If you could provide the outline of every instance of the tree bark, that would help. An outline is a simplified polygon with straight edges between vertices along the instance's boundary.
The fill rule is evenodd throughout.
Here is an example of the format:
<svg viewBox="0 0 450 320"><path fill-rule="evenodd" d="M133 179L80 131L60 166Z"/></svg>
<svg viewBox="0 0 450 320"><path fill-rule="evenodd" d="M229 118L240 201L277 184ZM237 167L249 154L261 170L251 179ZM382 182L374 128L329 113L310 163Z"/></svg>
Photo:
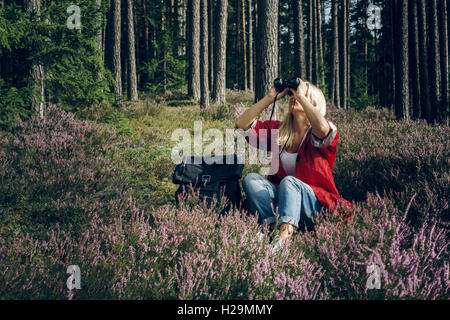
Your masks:
<svg viewBox="0 0 450 320"><path fill-rule="evenodd" d="M247 91L248 89L248 84L247 86L248 81L247 64L247 48L246 27L246 21L245 0L241 0L241 4L242 8L241 12L242 16L242 41L243 55L242 53L243 61L244 81L244 90Z"/></svg>
<svg viewBox="0 0 450 320"><path fill-rule="evenodd" d="M305 49L304 36L303 13L303 5L302 0L296 0L293 2L294 20L294 68L296 75L305 80L306 74L306 66Z"/></svg>
<svg viewBox="0 0 450 320"><path fill-rule="evenodd" d="M127 0L127 46L128 74L127 72L128 77L127 81L128 87L127 94L128 92L128 99L132 101L137 101L138 99L137 81L136 62L135 44L134 25L133 5L132 0Z"/></svg>
<svg viewBox="0 0 450 320"><path fill-rule="evenodd" d="M410 43L409 47L410 65L410 80L411 86L412 108L412 118L418 119L421 117L420 110L421 112L420 99L420 87L421 79L419 71L420 70L419 63L419 35L418 28L417 5L417 0L409 0L409 16L410 34L409 39Z"/></svg>
<svg viewBox="0 0 450 320"><path fill-rule="evenodd" d="M313 9L312 7L313 13L313 67L312 65L313 73L312 82L317 85L318 83L318 79L319 71L318 67L319 61L319 56L318 51L319 47L318 40L318 15L317 4L318 0L313 0Z"/></svg>
<svg viewBox="0 0 450 320"><path fill-rule="evenodd" d="M213 0L208 0L208 52L209 60L208 58L209 64L209 70L208 74L209 80L209 88L213 88L213 77L214 73L212 72L214 69L213 45L214 41L213 27L214 17L214 5L215 1Z"/></svg>
<svg viewBox="0 0 450 320"><path fill-rule="evenodd" d="M188 95L196 99L200 99L200 0L188 0L188 14L189 26L188 30L189 34L188 49Z"/></svg>
<svg viewBox="0 0 450 320"><path fill-rule="evenodd" d="M248 86L250 91L254 92L254 77L253 66L254 62L253 57L253 15L252 11L253 9L252 3L252 0L248 0L248 29L249 27L248 35L249 33L248 42L249 50L248 55L249 59L248 64L249 75L248 73Z"/></svg>
<svg viewBox="0 0 450 320"><path fill-rule="evenodd" d="M101 51L102 52L104 51L103 44L103 40L102 36L103 34L102 29L100 26L96 39L96 43L98 47ZM96 0L97 7L100 8L101 8L102 2L102 0ZM101 14L99 14L100 25L102 26L103 25L102 21L103 19L103 15ZM102 58L103 60L103 55Z"/></svg>
<svg viewBox="0 0 450 320"><path fill-rule="evenodd" d="M341 22L339 25L340 28L339 33L339 40L340 45L339 50L340 51L339 56L340 61L339 65L340 75L340 93L341 101L340 106L347 110L347 78L348 80L347 73L347 53L348 55L347 48L347 22L348 24L347 17L348 17L347 12L347 0L341 0L341 11L340 17Z"/></svg>
<svg viewBox="0 0 450 320"><path fill-rule="evenodd" d="M322 24L323 20L322 19L322 15L321 0L317 0L317 9L318 29L318 38L319 50L318 54L319 58L319 66L318 64L319 72L319 79L318 83L323 85L324 81L324 52L323 43L322 28Z"/></svg>
<svg viewBox="0 0 450 320"><path fill-rule="evenodd" d="M201 10L200 14L201 18L200 25L200 83L201 90L200 107L202 109L206 109L210 107L209 94L209 78L208 76L209 72L209 68L208 39L209 35L208 28L209 23L208 20L208 0L201 0Z"/></svg>
<svg viewBox="0 0 450 320"><path fill-rule="evenodd" d="M218 0L216 7L216 12L217 22L215 31L214 54L214 81L213 92L212 96L215 103L223 105L226 101L226 51L227 27L228 13L227 9L228 5L228 0Z"/></svg>
<svg viewBox="0 0 450 320"><path fill-rule="evenodd" d="M339 43L338 20L338 0L333 0L332 16L333 24L333 37L332 72L331 97L332 103L334 103L338 109L340 108L341 98L340 100L339 77Z"/></svg>
<svg viewBox="0 0 450 320"><path fill-rule="evenodd" d="M351 69L350 65L351 55L351 45L350 36L351 38L350 29L350 0L346 0L347 2L347 29L346 33L347 41L347 97L350 98L351 96ZM350 107L350 105L348 101L347 103L347 109L351 108Z"/></svg>
<svg viewBox="0 0 450 320"><path fill-rule="evenodd" d="M439 107L440 97L440 80L439 69L440 65L439 58L439 41L437 11L437 0L429 0L429 13L428 26L430 34L429 35L429 48L430 48L428 57L429 59L430 92L431 100L431 108L430 121L435 122L438 118L440 116L439 112L440 106Z"/></svg>
<svg viewBox="0 0 450 320"><path fill-rule="evenodd" d="M44 82L45 78L44 69L43 65L34 61L33 60L31 67L30 74L31 72L31 88L32 86L31 105L32 109L38 114L40 118L44 118L46 110L45 93L45 87ZM41 7L41 0L27 0L26 4L27 8L27 11L37 15L38 19L40 19ZM37 39L32 39L31 43L32 49L33 54L37 54L42 50L42 46L41 42Z"/></svg>
<svg viewBox="0 0 450 320"><path fill-rule="evenodd" d="M308 72L308 79L309 81L313 81L313 27L314 29L313 22L314 21L313 14L313 6L314 0L309 0L308 9L309 9L308 20Z"/></svg>
<svg viewBox="0 0 450 320"><path fill-rule="evenodd" d="M430 95L428 62L427 31L426 0L418 0L418 16L419 50L419 69L421 85L420 87L421 107L421 116L428 121L430 121L431 109L431 102Z"/></svg>
<svg viewBox="0 0 450 320"><path fill-rule="evenodd" d="M150 37L148 20L147 15L146 0L142 0L143 15L144 21L144 35L145 51L145 55L144 53L145 61L148 57L149 49L149 37Z"/></svg>
<svg viewBox="0 0 450 320"><path fill-rule="evenodd" d="M258 101L264 97L273 84L274 79L278 76L278 65L277 61L278 53L278 8L279 0L269 0L261 1L258 1L258 40L256 43L256 74L255 101Z"/></svg>
<svg viewBox="0 0 450 320"><path fill-rule="evenodd" d="M117 99L121 99L123 94L122 89L122 83L121 48L121 0L113 0L112 12L113 16L113 71L115 83L114 91Z"/></svg>
<svg viewBox="0 0 450 320"><path fill-rule="evenodd" d="M396 70L397 74L396 79L396 93L395 114L398 119L409 119L410 117L409 109L410 105L409 92L409 67L408 44L408 0L399 0L398 5L398 15L399 27L396 33L397 42L398 44L396 56Z"/></svg>
<svg viewBox="0 0 450 320"><path fill-rule="evenodd" d="M448 31L447 26L448 12L448 8L445 0L440 0L439 6L440 10L439 19L440 50L440 58L441 80L441 113L440 122L445 123L449 116L449 111L448 84L448 77L449 73L448 68L449 67L448 60Z"/></svg>

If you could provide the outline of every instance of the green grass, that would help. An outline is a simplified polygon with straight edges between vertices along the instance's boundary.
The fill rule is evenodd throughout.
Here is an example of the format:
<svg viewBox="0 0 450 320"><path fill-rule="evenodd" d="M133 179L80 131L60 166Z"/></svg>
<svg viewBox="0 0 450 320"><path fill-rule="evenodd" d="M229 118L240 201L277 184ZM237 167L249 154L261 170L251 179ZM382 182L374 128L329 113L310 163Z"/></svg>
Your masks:
<svg viewBox="0 0 450 320"><path fill-rule="evenodd" d="M177 142L171 139L173 132L178 129L187 129L193 138L195 121L202 121L203 134L207 129L217 129L222 130L234 128L236 106L241 108L251 106L253 99L253 94L246 92L227 90L227 105L213 105L207 110L200 110L198 102L188 98L184 92L176 91L166 95L147 97L137 102L129 102L123 103L116 107L107 105L97 109L78 114L84 118L89 118L107 124L113 128L124 138L124 142L119 146L119 151L112 155L118 170L129 181L131 193L144 208L158 207L175 201L175 192L178 187L172 183L171 178L175 165L171 159L171 151ZM256 170L256 165L246 165L244 173Z"/></svg>

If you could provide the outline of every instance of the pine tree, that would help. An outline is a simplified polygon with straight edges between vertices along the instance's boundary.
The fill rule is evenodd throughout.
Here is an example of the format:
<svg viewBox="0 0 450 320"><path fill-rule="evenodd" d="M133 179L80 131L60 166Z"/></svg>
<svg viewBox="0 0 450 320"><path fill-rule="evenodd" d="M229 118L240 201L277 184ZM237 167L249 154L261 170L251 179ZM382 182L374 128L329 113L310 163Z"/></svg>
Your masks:
<svg viewBox="0 0 450 320"><path fill-rule="evenodd" d="M431 107L430 121L435 122L440 115L439 113L440 105L439 107L440 97L440 81L439 64L440 66L439 57L439 41L437 11L437 0L429 0L428 4L429 6L429 16L428 20L429 36L429 48L430 48L428 57L429 59L429 66Z"/></svg>
<svg viewBox="0 0 450 320"><path fill-rule="evenodd" d="M296 75L305 80L306 74L306 67L305 48L304 37L303 14L303 4L302 0L293 0L294 22L294 68Z"/></svg>
<svg viewBox="0 0 450 320"><path fill-rule="evenodd" d="M121 0L113 0L112 12L113 24L113 35L112 33L113 41L113 68L115 84L114 91L117 99L122 99L122 76L121 53Z"/></svg>
<svg viewBox="0 0 450 320"><path fill-rule="evenodd" d="M347 109L347 79L348 81L347 72L347 54L348 56L347 47L347 27L348 23L347 4L347 0L341 0L341 5L339 31L339 60L340 60L339 64L340 76L339 74L340 84L340 96L341 100L340 105L345 109Z"/></svg>
<svg viewBox="0 0 450 320"><path fill-rule="evenodd" d="M253 67L254 63L253 54L254 56L253 43L254 39L253 34L253 9L252 0L248 0L248 35L249 33L248 42L248 48L249 46L248 55L249 58L248 61L249 72L248 77L248 86L250 91L254 92L254 74Z"/></svg>
<svg viewBox="0 0 450 320"><path fill-rule="evenodd" d="M134 101L138 101L137 81L136 64L135 43L133 11L133 7L132 0L127 0L127 40L128 75L128 96L129 100Z"/></svg>
<svg viewBox="0 0 450 320"><path fill-rule="evenodd" d="M421 106L421 117L429 121L430 121L431 111L431 103L429 81L428 54L427 37L428 39L427 27L426 4L427 0L418 0L418 22L419 44L419 69L421 84L420 88Z"/></svg>
<svg viewBox="0 0 450 320"><path fill-rule="evenodd" d="M278 76L278 65L277 61L278 55L278 12L279 4L278 0L260 0L258 3L258 26L256 48L256 70L255 93L255 101L258 101L264 97L273 84L274 79Z"/></svg>
<svg viewBox="0 0 450 320"><path fill-rule="evenodd" d="M333 44L332 63L332 67L331 90L331 99L332 103L335 103L336 107L339 108L341 107L340 103L341 103L340 95L339 80L339 68L340 70L339 61L339 43L338 20L338 0L333 0L332 14L333 28Z"/></svg>
<svg viewBox="0 0 450 320"><path fill-rule="evenodd" d="M188 42L188 95L196 99L200 99L200 0L188 0L188 34L189 32Z"/></svg>
<svg viewBox="0 0 450 320"><path fill-rule="evenodd" d="M226 100L225 90L226 86L226 57L227 27L228 13L227 9L228 5L228 0L218 0L216 7L216 12L217 22L215 31L214 54L214 84L212 97L216 104L225 104Z"/></svg>
<svg viewBox="0 0 450 320"><path fill-rule="evenodd" d="M314 21L313 14L313 6L314 0L309 0L308 7L309 12L308 17L308 66L307 70L308 74L308 80L313 82L313 32L314 34L313 29L314 28L313 21Z"/></svg>
<svg viewBox="0 0 450 320"><path fill-rule="evenodd" d="M419 63L419 42L418 21L417 0L409 0L409 17L410 35L409 39L410 72L411 93L412 101L412 117L416 119L420 118L421 105L420 96L420 87L421 81L419 72L420 68Z"/></svg>
<svg viewBox="0 0 450 320"><path fill-rule="evenodd" d="M213 88L213 80L214 72L213 74L214 66L213 46L214 40L213 28L214 26L214 7L215 1L213 0L208 0L208 44L209 66L208 70L209 70L208 74L209 78L209 89Z"/></svg>
<svg viewBox="0 0 450 320"><path fill-rule="evenodd" d="M439 24L440 46L440 60L441 82L441 107L440 120L445 123L449 116L449 111L448 84L448 80L449 74L448 70L449 66L448 55L448 32L447 28L448 10L447 4L445 0L439 0Z"/></svg>
<svg viewBox="0 0 450 320"><path fill-rule="evenodd" d="M200 109L206 109L210 107L209 96L208 61L209 57L208 52L208 0L201 0L200 13L200 85L201 89L200 104Z"/></svg>
<svg viewBox="0 0 450 320"><path fill-rule="evenodd" d="M45 100L44 71L44 66L37 62L33 62L31 66L31 82L32 92L31 101L32 109L35 110L40 117L43 118L45 114L45 108L46 104ZM31 12L39 17L41 12L41 0L27 0L26 3L27 11ZM37 39L32 39L31 43L33 55L42 51L42 43Z"/></svg>
<svg viewBox="0 0 450 320"><path fill-rule="evenodd" d="M396 33L397 42L398 44L396 52L396 70L397 74L396 79L396 94L395 113L398 119L410 119L410 114L409 109L410 105L409 92L409 67L408 44L408 0L399 0L397 9L398 15L399 27Z"/></svg>

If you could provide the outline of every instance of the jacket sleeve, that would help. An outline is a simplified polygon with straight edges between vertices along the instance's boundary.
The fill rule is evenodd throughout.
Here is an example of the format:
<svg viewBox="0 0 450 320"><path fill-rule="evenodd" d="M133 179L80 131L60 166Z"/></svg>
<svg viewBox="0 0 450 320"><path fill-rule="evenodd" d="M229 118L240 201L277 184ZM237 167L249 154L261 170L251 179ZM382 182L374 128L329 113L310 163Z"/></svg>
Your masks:
<svg viewBox="0 0 450 320"><path fill-rule="evenodd" d="M314 147L319 148L326 148L330 146L337 141L335 141L337 136L337 127L330 121L328 121L331 130L329 132L327 136L322 139L317 138L312 131L311 136L311 142Z"/></svg>
<svg viewBox="0 0 450 320"><path fill-rule="evenodd" d="M267 120L265 121L255 120L249 129L245 131L241 129L236 129L236 133L243 135L248 143L252 146L261 150L267 151L271 152L271 141L272 137L277 143L278 137L278 129L282 121L277 121L273 120L271 121Z"/></svg>

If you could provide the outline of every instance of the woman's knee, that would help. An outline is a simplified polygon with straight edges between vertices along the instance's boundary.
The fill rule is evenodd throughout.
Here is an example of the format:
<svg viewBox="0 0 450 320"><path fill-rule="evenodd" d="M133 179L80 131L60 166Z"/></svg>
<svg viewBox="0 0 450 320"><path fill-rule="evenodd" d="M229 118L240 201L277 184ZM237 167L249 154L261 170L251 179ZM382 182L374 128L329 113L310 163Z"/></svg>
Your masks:
<svg viewBox="0 0 450 320"><path fill-rule="evenodd" d="M293 176L287 176L281 180L280 184L280 188L283 187L290 186L295 185L293 186L298 186L300 181L300 180L296 178Z"/></svg>
<svg viewBox="0 0 450 320"><path fill-rule="evenodd" d="M255 173L250 173L246 175L242 182L243 186L243 188L248 190L254 187L256 184L260 184L262 179L263 179L259 174Z"/></svg>
<svg viewBox="0 0 450 320"><path fill-rule="evenodd" d="M310 194L313 192L310 188L310 186L299 179L293 176L288 176L284 178L283 178L281 182L280 183L280 190L290 190L298 192L303 194L305 193Z"/></svg>

